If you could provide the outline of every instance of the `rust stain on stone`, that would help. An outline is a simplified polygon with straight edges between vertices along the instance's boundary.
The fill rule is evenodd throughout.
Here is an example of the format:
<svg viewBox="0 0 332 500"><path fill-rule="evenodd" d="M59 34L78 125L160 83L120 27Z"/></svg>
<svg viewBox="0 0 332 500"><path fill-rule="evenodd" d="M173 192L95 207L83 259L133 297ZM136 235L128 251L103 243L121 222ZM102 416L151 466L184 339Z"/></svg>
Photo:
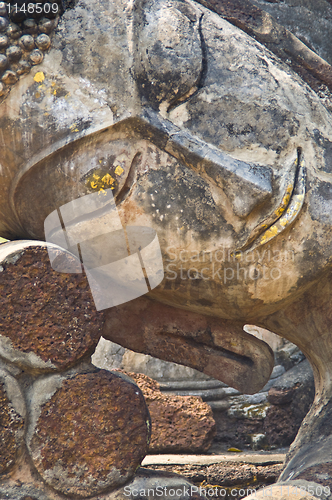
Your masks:
<svg viewBox="0 0 332 500"><path fill-rule="evenodd" d="M52 269L46 248L37 248L25 249L22 255L15 263L2 263L3 270L0 274L0 334L10 339L14 348L26 353L33 352L45 362L49 360L58 368L64 368L72 365L81 357L93 349L98 342L103 321L103 313L97 313L87 279L84 274L72 274L58 273Z"/></svg>
<svg viewBox="0 0 332 500"><path fill-rule="evenodd" d="M101 483L104 487L116 487L132 476L147 452L149 436L149 414L142 394L137 386L105 370L101 370L93 373L80 374L63 382L62 386L42 408L30 445L36 466L41 475L57 489L74 494L87 494L98 493ZM52 469L57 466L62 470L60 478L54 476L54 482L45 472L49 471L56 476ZM108 478L112 468L116 468L122 477ZM59 489L59 482L64 484Z"/></svg>

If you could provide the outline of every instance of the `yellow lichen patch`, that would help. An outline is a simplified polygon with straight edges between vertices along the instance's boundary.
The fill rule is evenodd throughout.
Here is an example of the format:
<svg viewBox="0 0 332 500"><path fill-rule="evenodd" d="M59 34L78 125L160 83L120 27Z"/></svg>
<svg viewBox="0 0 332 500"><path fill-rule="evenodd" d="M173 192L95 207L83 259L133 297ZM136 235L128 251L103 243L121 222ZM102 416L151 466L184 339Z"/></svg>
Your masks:
<svg viewBox="0 0 332 500"><path fill-rule="evenodd" d="M266 219L264 224L257 227L247 241L247 242L240 250L247 248L253 243L255 237L259 231L263 231L255 244L250 248L253 250L258 246L267 243L287 228L298 216L302 209L305 197L306 189L306 172L304 159L300 163L300 171L299 171L296 185L293 183L288 184L281 203L277 209L273 213L274 222L270 227L265 230Z"/></svg>
<svg viewBox="0 0 332 500"><path fill-rule="evenodd" d="M79 132L79 128L78 130L77 125L75 122L74 124L72 124L70 128L71 132Z"/></svg>
<svg viewBox="0 0 332 500"><path fill-rule="evenodd" d="M105 183L105 184L110 185L114 184L115 180L108 172L101 180Z"/></svg>
<svg viewBox="0 0 332 500"><path fill-rule="evenodd" d="M38 83L42 83L45 79L45 76L43 72L37 72L34 77L34 81Z"/></svg>
<svg viewBox="0 0 332 500"><path fill-rule="evenodd" d="M286 192L279 207L274 211L275 216L279 218L284 212L290 200L293 188L293 184L289 184L287 187Z"/></svg>
<svg viewBox="0 0 332 500"><path fill-rule="evenodd" d="M85 179L85 183L88 189L95 192L97 191L103 194L106 194L106 190L109 189L114 190L118 185L116 179L108 172L103 171L98 169L98 171L96 171L90 175Z"/></svg>
<svg viewBox="0 0 332 500"><path fill-rule="evenodd" d="M260 240L261 245L262 244L266 242L278 234L278 227L275 225L273 225L263 234Z"/></svg>
<svg viewBox="0 0 332 500"><path fill-rule="evenodd" d="M287 209L279 219L276 223L263 233L259 241L259 244L263 244L268 242L278 234L280 233L296 219L302 208L304 202L305 192L305 173L304 166L300 166L303 170L299 177L297 189L298 193L293 195L290 200L290 202Z"/></svg>
<svg viewBox="0 0 332 500"><path fill-rule="evenodd" d="M115 174L119 176L124 172L124 170L119 164L115 169Z"/></svg>

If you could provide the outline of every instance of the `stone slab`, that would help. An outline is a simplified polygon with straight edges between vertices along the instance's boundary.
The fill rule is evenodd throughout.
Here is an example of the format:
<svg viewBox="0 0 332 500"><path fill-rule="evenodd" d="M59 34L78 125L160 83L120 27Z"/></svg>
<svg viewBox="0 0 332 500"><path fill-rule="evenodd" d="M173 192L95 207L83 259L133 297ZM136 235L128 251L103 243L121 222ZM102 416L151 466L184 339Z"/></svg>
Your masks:
<svg viewBox="0 0 332 500"><path fill-rule="evenodd" d="M279 464L284 462L286 454L280 453L236 453L226 453L224 454L208 456L210 455L173 455L169 454L161 455L149 455L145 457L142 463L142 466L171 464L178 465L184 464L209 465L226 462L243 463L261 465Z"/></svg>

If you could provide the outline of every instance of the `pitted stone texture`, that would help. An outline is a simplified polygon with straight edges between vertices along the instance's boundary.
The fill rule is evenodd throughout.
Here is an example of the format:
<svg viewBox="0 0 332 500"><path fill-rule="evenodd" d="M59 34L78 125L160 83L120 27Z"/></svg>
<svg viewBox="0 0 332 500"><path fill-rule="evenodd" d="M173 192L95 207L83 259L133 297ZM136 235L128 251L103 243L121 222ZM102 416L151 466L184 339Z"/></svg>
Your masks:
<svg viewBox="0 0 332 500"><path fill-rule="evenodd" d="M0 499L19 500L54 500L54 496L50 496L45 492L40 490L40 489L30 485L27 485L20 483L14 486L10 485L0 485Z"/></svg>
<svg viewBox="0 0 332 500"><path fill-rule="evenodd" d="M94 303L86 277L82 274L62 274L52 270L46 247L41 243L36 247L16 249L1 262L0 283L0 353L2 357L26 369L63 369L72 365L85 355L92 352L98 341L103 320L102 314L97 312ZM7 247L11 249L17 242L2 245L2 253Z"/></svg>
<svg viewBox="0 0 332 500"><path fill-rule="evenodd" d="M152 429L151 441L149 449L150 453L159 453L164 452L179 453L183 452L196 453L203 453L207 451L211 445L215 434L215 422L213 418L212 411L208 404L203 402L200 397L188 396L175 396L162 394L160 390L157 382L143 374L128 373L129 376L134 379L142 391L144 395L151 417Z"/></svg>
<svg viewBox="0 0 332 500"><path fill-rule="evenodd" d="M35 466L45 482L61 493L84 497L100 493L105 490L121 486L132 476L147 452L149 437L150 422L149 415L142 393L135 384L105 370L94 372L79 374L67 379L58 375L46 377L46 384L54 381L53 391L45 403L40 398L40 381L35 385L35 396L32 400L32 406L36 416L32 418L32 423L28 432L28 447Z"/></svg>
<svg viewBox="0 0 332 500"><path fill-rule="evenodd" d="M0 440L1 444L0 451L0 474L7 471L15 462L20 449L23 442L25 409L23 396L15 379L9 373L0 368Z"/></svg>
<svg viewBox="0 0 332 500"><path fill-rule="evenodd" d="M198 457L197 463L179 465L171 462L173 462L169 455L164 455L169 458L169 463L150 465L145 466L148 470L163 471L168 471L178 474L197 485L200 485L208 491L210 485L218 485L221 490L225 489L224 496L224 500L229 500L232 498L241 498L242 496L239 491L244 489L252 491L276 482L282 468L281 464L258 465L251 463L248 455L249 462L245 463L241 462L241 457L237 456L238 460L234 461L231 457L226 461L209 465L197 464L200 460ZM208 457L202 456L202 462ZM175 455L174 461L179 461ZM259 455L254 458L259 460ZM268 461L268 455L264 456Z"/></svg>

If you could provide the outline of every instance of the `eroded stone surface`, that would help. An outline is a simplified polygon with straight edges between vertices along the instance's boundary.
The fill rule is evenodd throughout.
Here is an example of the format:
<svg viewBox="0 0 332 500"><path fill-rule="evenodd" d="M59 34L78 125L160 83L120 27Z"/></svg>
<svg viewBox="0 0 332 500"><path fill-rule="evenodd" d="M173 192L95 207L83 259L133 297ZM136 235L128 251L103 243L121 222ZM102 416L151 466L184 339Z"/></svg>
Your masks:
<svg viewBox="0 0 332 500"><path fill-rule="evenodd" d="M124 487L118 488L109 493L101 494L93 498L96 500L124 500L128 499L135 500L140 495L148 500L152 500L157 497L157 492L161 493L161 487L163 500L205 500L204 495L198 493L198 488L185 478L171 472L147 470L140 467L132 480L126 483ZM43 484L37 487L35 482L30 477L25 485L18 481L0 485L0 498L8 500L63 500L65 497L56 493Z"/></svg>
<svg viewBox="0 0 332 500"><path fill-rule="evenodd" d="M332 37L332 29L331 25L332 17L332 6L330 0L311 0L304 2L301 0L271 1L261 0L250 0L250 2L264 10L273 16L282 25L288 29L301 40L310 48L331 64L332 60L330 48ZM322 29L324 33L322 37Z"/></svg>
<svg viewBox="0 0 332 500"><path fill-rule="evenodd" d="M0 485L0 495L2 495L2 498L7 498L11 500L54 500L54 497L47 494L47 492L43 491L42 488L37 488L33 486L27 485L18 484L14 486L8 486Z"/></svg>
<svg viewBox="0 0 332 500"><path fill-rule="evenodd" d="M162 394L158 383L145 375L133 373L128 373L129 377L133 378L143 392L150 414L152 427L151 440L149 448L149 453L180 453L184 452L191 453L203 453L207 451L211 445L215 434L215 424L211 408L198 397L186 396L173 396Z"/></svg>
<svg viewBox="0 0 332 500"><path fill-rule="evenodd" d="M0 229L2 236L44 238L44 220L53 210L87 193L102 164L103 177L116 171L118 154L128 154L122 189L116 192L117 209L123 225L151 226L158 234L168 273L160 287L150 293L152 298L172 308L183 308L188 315L201 315L199 328L184 328L179 315L171 326L168 312L165 324L151 321L130 336L110 322L109 338L136 349L185 363L254 393L269 375L269 352L241 331L245 323L258 324L294 341L310 356L317 382L316 412L308 416L318 424L300 436L292 454L309 441L316 445L318 435L331 438L331 420L326 408L331 395L331 345L330 270L332 247L331 188L332 130L330 113L318 96L294 73L256 40L273 37L267 45L278 45L286 31L265 16L255 18L252 32L258 39L248 36L245 21L239 29L208 9L222 2L204 1L205 7L196 2L171 0L124 2L95 0L93 10L89 0L71 1L54 34L53 47L37 70L18 80L0 107L1 186ZM62 345L40 346L36 356L51 369L64 357L66 339ZM325 74L327 84L332 70L327 63L314 56L309 74ZM291 54L298 67L306 64L300 42L292 37ZM80 353L71 353L62 366L73 363L90 349L85 344ZM168 83L154 82L157 93L144 93L143 84L166 78ZM145 75L139 75L141 46L153 57L144 57ZM21 275L15 277L22 291L16 295L20 306L26 290ZM317 448L318 464L328 460L330 451L326 448L324 456ZM299 455L286 472L293 475L302 459ZM122 328L128 310L122 309L116 319ZM175 70L184 52L186 72ZM321 428L316 415L324 409L326 417ZM28 308L41 306L31 293ZM16 81L15 74L7 72L5 83ZM182 19L193 42L185 36ZM160 48L165 66L159 67ZM127 324L138 324L133 314ZM176 37L181 33L181 46L176 45ZM28 350L34 349L27 335ZM41 368L33 360L29 367ZM68 313L67 322L77 317ZM195 268L189 257L196 256ZM245 3L224 1L228 5Z"/></svg>
<svg viewBox="0 0 332 500"><path fill-rule="evenodd" d="M304 360L280 377L268 393L268 400L271 404L267 411L266 417L264 421L264 430L270 445L285 446L290 446L296 435L304 417L309 410L314 399L315 392L313 374L309 362Z"/></svg>
<svg viewBox="0 0 332 500"><path fill-rule="evenodd" d="M48 369L62 369L73 364L93 350L98 341L103 320L102 314L96 311L88 283L84 274L72 274L58 273L52 269L46 247L41 243L37 247L9 250L17 243L7 243L2 248L3 253L7 247L9 254L1 263L0 282L0 355L19 365L33 370Z"/></svg>
<svg viewBox="0 0 332 500"><path fill-rule="evenodd" d="M329 487L330 491L332 487L332 462L328 463L322 464L317 465L307 468L304 472L299 474L296 476L297 480L303 479L307 481L311 481L320 484L323 488L324 486L325 492Z"/></svg>
<svg viewBox="0 0 332 500"><path fill-rule="evenodd" d="M230 493L230 488L243 489L243 487L258 488L262 485L274 483L277 479L282 469L282 464L272 465L267 465L263 466L241 463L239 459L237 462L227 461L222 464L216 464L208 466L198 465L150 465L145 467L150 470L162 470L176 473L181 475L191 481L195 484L199 484L205 482L205 484L217 485L222 488L228 488L227 497L231 496ZM236 496L240 496L238 492Z"/></svg>
<svg viewBox="0 0 332 500"><path fill-rule="evenodd" d="M219 13L229 21L253 36L283 60L287 62L314 90L318 90L320 85L325 84L331 89L332 79L332 68L326 61L331 62L329 55L329 20L331 16L331 9L325 0L320 0L316 2L310 0L305 3L297 0L291 0L284 2L265 0L221 0L197 0L202 4ZM323 29L325 37L320 36Z"/></svg>
<svg viewBox="0 0 332 500"><path fill-rule="evenodd" d="M150 429L149 416L142 393L133 382L129 382L117 375L103 370L79 374L69 378L51 375L45 379L44 394L50 393L47 399L41 395L41 381L37 383L32 401L35 416L28 432L28 446L35 466L44 480L56 490L69 495L78 495L84 497L99 493L108 488L115 488L126 482L132 476L147 452Z"/></svg>
<svg viewBox="0 0 332 500"><path fill-rule="evenodd" d="M156 301L149 300L145 297L141 297L130 302L110 309L105 313L105 323L102 334L104 338L111 340L136 351L150 354L165 360L181 363L185 362L189 366L224 382L228 382L241 391L247 393L255 392L263 387L268 380L273 367L273 353L267 344L243 331L243 324L225 321L171 307Z"/></svg>
<svg viewBox="0 0 332 500"><path fill-rule="evenodd" d="M23 396L15 379L7 372L0 367L0 440L1 444L0 451L0 474L8 470L15 462L23 442L25 415L25 406Z"/></svg>

